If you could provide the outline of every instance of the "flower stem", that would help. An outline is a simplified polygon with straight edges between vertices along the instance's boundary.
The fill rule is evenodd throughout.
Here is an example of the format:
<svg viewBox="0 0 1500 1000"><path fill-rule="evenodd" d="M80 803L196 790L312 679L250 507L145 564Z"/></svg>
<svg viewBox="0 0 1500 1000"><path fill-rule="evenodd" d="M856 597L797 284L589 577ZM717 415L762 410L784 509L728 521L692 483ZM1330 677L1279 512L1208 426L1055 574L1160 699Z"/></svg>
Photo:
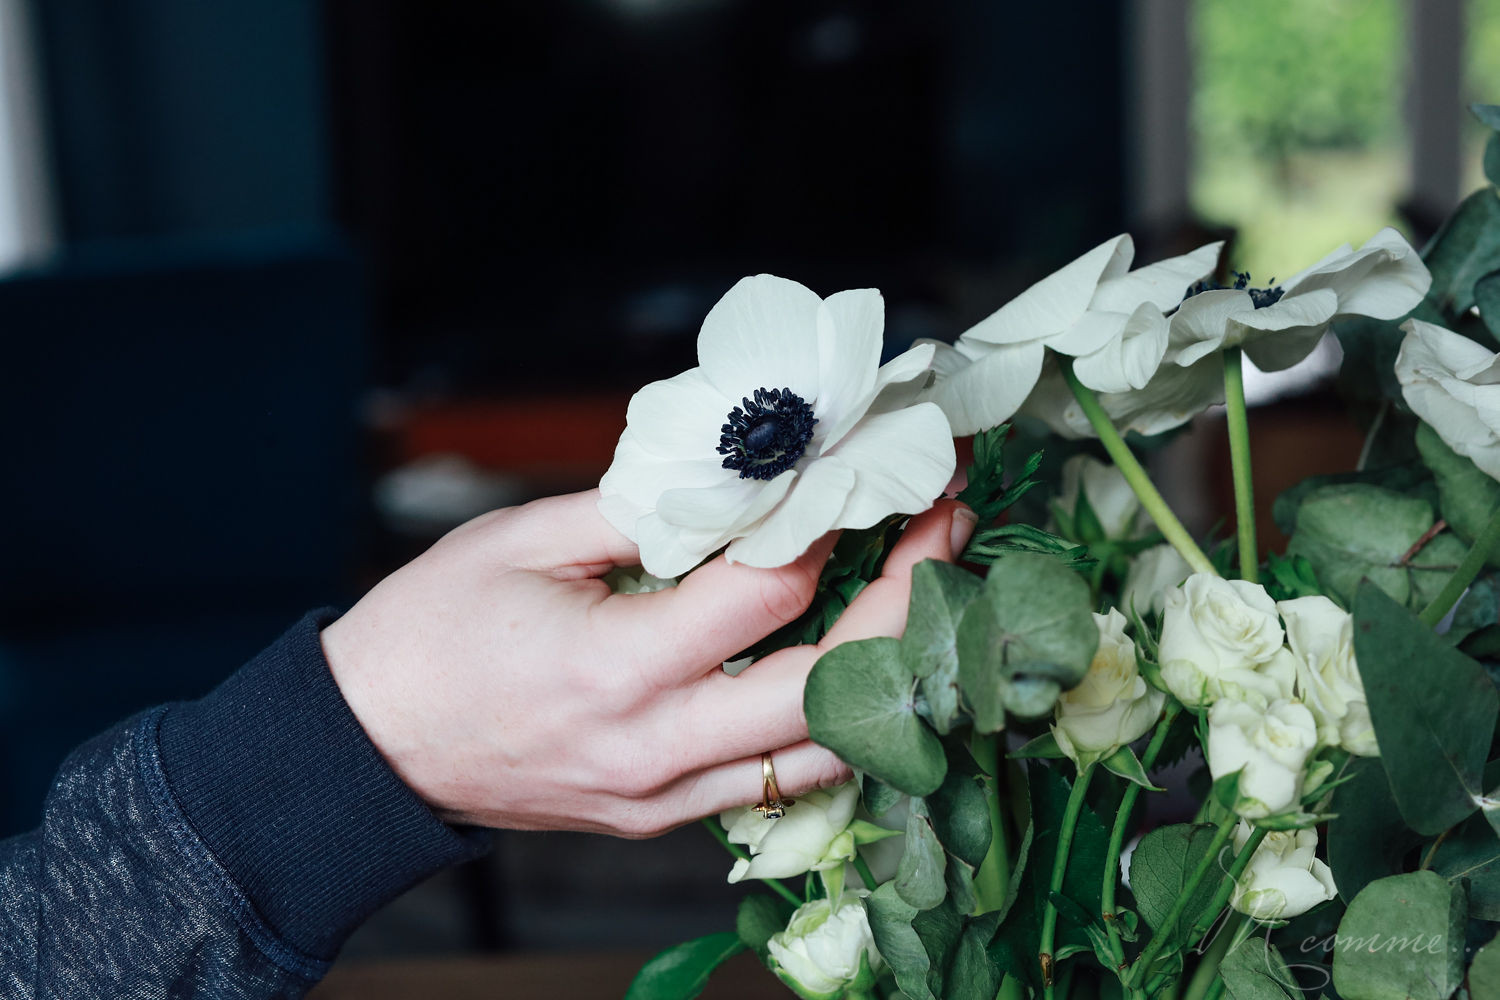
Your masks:
<svg viewBox="0 0 1500 1000"><path fill-rule="evenodd" d="M1219 968L1223 959L1231 950L1239 925L1244 919L1242 915L1236 915L1240 919L1229 921L1207 950L1182 994L1182 1000L1204 1000L1205 996L1215 980L1219 978Z"/></svg>
<svg viewBox="0 0 1500 1000"><path fill-rule="evenodd" d="M1236 347L1224 352L1224 379L1226 394L1226 411L1234 489L1241 579L1257 583L1259 578L1249 432L1243 380L1243 351Z"/></svg>
<svg viewBox="0 0 1500 1000"><path fill-rule="evenodd" d="M1048 1000L1054 998L1054 980L1053 947L1058 913L1050 895L1061 891L1064 881L1073 837L1094 768L1091 765L1081 768L1071 790L1058 833L1058 841L1051 874L1049 895L1044 905L1039 951L1043 977L1044 997Z"/></svg>
<svg viewBox="0 0 1500 1000"><path fill-rule="evenodd" d="M1208 849L1184 885L1167 914L1162 920L1158 929L1134 964L1128 987L1135 988L1142 984L1152 963L1168 945L1171 934L1193 895L1214 864L1218 863L1218 856L1223 847L1229 840L1240 818L1231 813L1218 827Z"/></svg>
<svg viewBox="0 0 1500 1000"><path fill-rule="evenodd" d="M700 821L729 853L738 859L745 860L750 859L748 853L728 840L728 836L714 817L705 817ZM795 907L800 907L805 901L779 881L775 879L762 879L765 884L780 895Z"/></svg>
<svg viewBox="0 0 1500 1000"><path fill-rule="evenodd" d="M1265 828L1255 827L1252 831L1245 846L1236 856L1210 903L1195 921L1187 939L1191 942L1198 941L1210 928L1228 901L1239 878L1249 864L1255 852L1270 831Z"/></svg>
<svg viewBox="0 0 1500 1000"><path fill-rule="evenodd" d="M976 734L972 742L972 751L978 764L991 778L986 784L987 803L992 834L988 851L975 876L976 893L978 898L978 914L1002 908L1009 892L1010 882L1010 866L1007 828L1000 806L1002 763L1000 759L998 734Z"/></svg>
<svg viewBox="0 0 1500 1000"><path fill-rule="evenodd" d="M1428 627L1436 626L1453 607L1483 568L1500 541L1500 508L1497 508L1486 525L1476 538L1472 547L1439 593L1418 617Z"/></svg>
<svg viewBox="0 0 1500 1000"><path fill-rule="evenodd" d="M856 852L853 864L862 881L867 889L873 892L878 887L878 883L871 870L866 860Z"/></svg>
<svg viewBox="0 0 1500 1000"><path fill-rule="evenodd" d="M1142 787L1134 782L1127 782L1113 824L1105 857L1105 867L1101 889L1101 912L1116 965L1116 974L1124 980L1126 965L1123 945L1116 922L1115 903L1120 857L1134 807ZM1149 771L1161 751L1173 721L1183 708L1176 699L1169 699L1166 709L1141 759L1143 770Z"/></svg>
<svg viewBox="0 0 1500 1000"><path fill-rule="evenodd" d="M1058 360L1065 379L1105 449L1165 538L1176 549L1195 572L1215 573L1213 566L1160 494L1113 424L1092 390L1082 384L1073 372L1070 359L1059 356Z"/></svg>

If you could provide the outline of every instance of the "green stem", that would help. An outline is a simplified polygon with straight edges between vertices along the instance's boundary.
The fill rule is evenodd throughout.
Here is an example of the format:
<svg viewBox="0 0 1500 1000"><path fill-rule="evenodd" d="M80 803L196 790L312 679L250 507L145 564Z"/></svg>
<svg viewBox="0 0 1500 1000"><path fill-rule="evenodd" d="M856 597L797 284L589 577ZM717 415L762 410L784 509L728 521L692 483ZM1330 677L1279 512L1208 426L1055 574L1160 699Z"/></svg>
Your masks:
<svg viewBox="0 0 1500 1000"><path fill-rule="evenodd" d="M1218 977L1220 964L1231 949L1239 923L1243 921L1243 916L1237 914L1238 921L1232 920L1224 927L1206 952L1188 983L1183 996L1183 1000L1204 1000L1205 995Z"/></svg>
<svg viewBox="0 0 1500 1000"><path fill-rule="evenodd" d="M978 764L991 777L986 786L988 810L992 834L989 849L975 877L975 884L978 901L978 913L990 912L1003 906L1009 892L1010 870L1008 831L1000 806L1001 782L999 743L998 734L975 734L972 743L972 752Z"/></svg>
<svg viewBox="0 0 1500 1000"><path fill-rule="evenodd" d="M855 868L866 888L872 892L878 887L878 883L871 870L866 860L856 852L853 864Z"/></svg>
<svg viewBox="0 0 1500 1000"><path fill-rule="evenodd" d="M1219 853L1231 837L1239 821L1238 815L1230 814L1218 827L1208 849L1184 885L1167 914L1162 920L1158 929L1136 961L1128 985L1136 988L1142 984L1152 963L1168 945L1172 932L1198 887L1218 860Z"/></svg>
<svg viewBox="0 0 1500 1000"><path fill-rule="evenodd" d="M1255 852L1269 833L1269 829L1257 827L1253 829L1244 847L1236 856L1210 903L1195 921L1188 938L1191 942L1198 941L1210 928L1228 901L1238 880L1248 866Z"/></svg>
<svg viewBox="0 0 1500 1000"><path fill-rule="evenodd" d="M1116 965L1116 973L1123 981L1126 964L1123 945L1116 922L1115 903L1120 857L1134 807L1142 787L1134 782L1127 782L1113 824L1105 857L1105 867L1101 889L1102 916ZM1143 769L1149 773L1161 751L1173 722L1183 708L1176 699L1170 699L1141 760Z"/></svg>
<svg viewBox="0 0 1500 1000"><path fill-rule="evenodd" d="M1222 976L1216 975L1214 980L1208 991L1204 996L1204 1000L1219 1000L1223 995L1226 988L1226 984Z"/></svg>
<svg viewBox="0 0 1500 1000"><path fill-rule="evenodd" d="M1246 581L1258 582L1259 576L1248 420L1244 393L1242 349L1234 348L1224 352L1224 380L1226 393L1227 421L1233 479L1241 577Z"/></svg>
<svg viewBox="0 0 1500 1000"><path fill-rule="evenodd" d="M1437 625L1452 608L1483 568L1500 541L1500 508L1497 508L1465 557L1439 593L1419 615L1419 619L1429 627Z"/></svg>
<svg viewBox="0 0 1500 1000"><path fill-rule="evenodd" d="M718 821L712 817L705 817L700 821L728 852L738 859L749 860L749 854L730 841ZM803 905L804 900L776 879L762 879L766 885L796 907Z"/></svg>
<svg viewBox="0 0 1500 1000"><path fill-rule="evenodd" d="M1211 563L1167 504L1123 439L1091 389L1079 382L1073 371L1070 359L1059 355L1058 361L1066 381L1105 449L1165 538L1183 557L1195 572L1215 573Z"/></svg>
<svg viewBox="0 0 1500 1000"><path fill-rule="evenodd" d="M1039 954L1043 975L1044 998L1050 1000L1054 997L1055 970L1053 964L1053 947L1058 913L1050 894L1060 892L1063 885L1073 837L1094 768L1090 765L1081 769L1072 787L1058 833L1058 841L1051 874L1049 895L1044 904L1043 919L1039 948Z"/></svg>

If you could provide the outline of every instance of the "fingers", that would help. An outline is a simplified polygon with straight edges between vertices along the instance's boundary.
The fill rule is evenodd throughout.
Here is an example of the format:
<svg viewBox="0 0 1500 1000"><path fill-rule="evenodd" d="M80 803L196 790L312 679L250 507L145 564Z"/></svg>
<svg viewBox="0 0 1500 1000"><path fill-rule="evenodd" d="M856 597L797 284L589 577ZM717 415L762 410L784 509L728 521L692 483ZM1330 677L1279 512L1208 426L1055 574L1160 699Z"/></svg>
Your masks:
<svg viewBox="0 0 1500 1000"><path fill-rule="evenodd" d="M843 642L876 636L900 636L905 626L910 593L912 569L925 558L951 561L961 554L978 521L972 511L956 501L946 500L912 519L888 557L881 578L867 586L839 619L820 645L826 649Z"/></svg>
<svg viewBox="0 0 1500 1000"><path fill-rule="evenodd" d="M800 616L812 601L821 572L838 537L831 532L814 543L803 556L791 564L773 570L728 563L722 555L689 574L677 588L646 595L618 595L605 601L595 612L606 629L611 628L635 649L653 649L663 669L673 671L661 680L674 684L699 676Z"/></svg>
<svg viewBox="0 0 1500 1000"><path fill-rule="evenodd" d="M641 562L637 546L606 521L598 509L598 489L546 498L490 515L484 526L504 562L516 568L550 573L565 577L592 575L615 566L631 566Z"/></svg>
<svg viewBox="0 0 1500 1000"><path fill-rule="evenodd" d="M761 802L762 796L762 767L759 753L701 771L683 778L666 789L662 796L671 805L664 807L680 818L678 823ZM778 786L784 797L793 799L812 790L830 787L850 780L853 771L830 751L805 740L773 751L772 760Z"/></svg>

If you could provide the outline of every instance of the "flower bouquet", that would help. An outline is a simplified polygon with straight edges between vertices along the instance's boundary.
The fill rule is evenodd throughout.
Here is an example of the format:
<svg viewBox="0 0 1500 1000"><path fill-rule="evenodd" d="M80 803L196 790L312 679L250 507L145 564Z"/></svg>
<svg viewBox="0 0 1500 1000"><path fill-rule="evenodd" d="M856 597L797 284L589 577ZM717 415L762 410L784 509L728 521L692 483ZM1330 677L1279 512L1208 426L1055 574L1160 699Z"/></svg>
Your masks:
<svg viewBox="0 0 1500 1000"><path fill-rule="evenodd" d="M1500 996L1500 759L1497 746L1500 615L1500 192L1489 186L1468 198L1420 255L1391 229L1267 285L1224 268L1221 245L1133 269L1130 237L1111 239L1033 286L950 344L922 343L881 365L883 301L872 289L820 297L793 281L763 275L742 280L707 314L698 343L700 367L640 390L601 492L601 511L640 546L647 588L665 586L716 551L756 567L787 564L824 532L843 529L810 611L746 656L819 639L880 568L905 516L926 509L951 483L980 522L959 563L918 563L903 637L851 641L825 652L806 681L804 708L811 735L854 767L855 782L781 802L768 763L765 801L705 821L735 857L728 879L765 887L743 899L735 928L669 949L640 971L630 998L695 997L717 964L748 949L801 998L1182 998L1387 1000ZM1342 388L1368 435L1359 467L1307 479L1277 499L1274 516L1291 541L1262 561L1255 534L1243 358L1270 372L1302 361L1331 328L1344 348ZM1222 403L1233 469L1236 535L1217 544L1193 537L1164 501L1133 449ZM1169 799L1187 821L1146 828L1144 799ZM966 475L955 481L955 437L974 437ZM1484 161L1500 184L1500 135Z"/></svg>

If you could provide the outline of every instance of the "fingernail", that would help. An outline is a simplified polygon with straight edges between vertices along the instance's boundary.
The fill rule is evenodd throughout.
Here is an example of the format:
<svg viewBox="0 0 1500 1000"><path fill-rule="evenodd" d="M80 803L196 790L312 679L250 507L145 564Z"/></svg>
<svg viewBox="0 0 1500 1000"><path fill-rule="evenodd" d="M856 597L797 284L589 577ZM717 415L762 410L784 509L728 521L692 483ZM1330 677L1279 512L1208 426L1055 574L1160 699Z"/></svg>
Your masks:
<svg viewBox="0 0 1500 1000"><path fill-rule="evenodd" d="M952 557L957 559L962 553L972 535L977 524L977 515L967 507L957 507L954 512L951 523L950 534L950 544Z"/></svg>

